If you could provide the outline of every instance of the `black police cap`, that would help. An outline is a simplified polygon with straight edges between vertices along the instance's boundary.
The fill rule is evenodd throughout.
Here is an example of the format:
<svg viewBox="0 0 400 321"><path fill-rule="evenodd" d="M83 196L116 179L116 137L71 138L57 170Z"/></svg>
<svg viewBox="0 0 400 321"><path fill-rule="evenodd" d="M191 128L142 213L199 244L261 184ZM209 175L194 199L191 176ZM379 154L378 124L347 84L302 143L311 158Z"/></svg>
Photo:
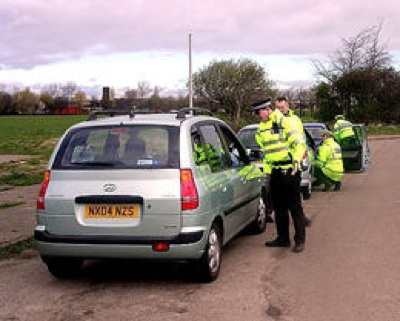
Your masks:
<svg viewBox="0 0 400 321"><path fill-rule="evenodd" d="M272 104L271 98L267 98L267 99L260 101L257 102L252 104L251 106L253 111L255 111L266 108L273 105Z"/></svg>

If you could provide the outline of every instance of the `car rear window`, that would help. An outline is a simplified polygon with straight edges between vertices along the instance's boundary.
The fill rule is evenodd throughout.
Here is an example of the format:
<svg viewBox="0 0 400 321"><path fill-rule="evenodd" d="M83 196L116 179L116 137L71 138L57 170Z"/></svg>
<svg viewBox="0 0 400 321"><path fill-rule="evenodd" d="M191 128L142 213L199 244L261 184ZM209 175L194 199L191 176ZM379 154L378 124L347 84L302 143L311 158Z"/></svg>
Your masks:
<svg viewBox="0 0 400 321"><path fill-rule="evenodd" d="M307 127L307 129L311 136L314 138L320 139L322 136L322 132L324 129L320 127Z"/></svg>
<svg viewBox="0 0 400 321"><path fill-rule="evenodd" d="M53 166L54 169L79 169L79 168L100 170L110 168L179 168L179 128L172 126L146 125L119 125L115 126L89 127L75 129L69 132L63 141L56 156Z"/></svg>

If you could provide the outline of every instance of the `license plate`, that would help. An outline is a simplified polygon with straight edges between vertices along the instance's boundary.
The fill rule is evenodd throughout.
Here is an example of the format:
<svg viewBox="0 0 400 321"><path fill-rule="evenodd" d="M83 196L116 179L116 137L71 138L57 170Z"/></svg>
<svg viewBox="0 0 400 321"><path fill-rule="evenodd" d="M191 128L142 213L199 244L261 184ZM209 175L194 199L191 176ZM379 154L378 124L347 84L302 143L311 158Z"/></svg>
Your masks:
<svg viewBox="0 0 400 321"><path fill-rule="evenodd" d="M119 219L128 218L126 219L138 218L139 216L140 209L138 204L124 205L115 205L98 204L94 205L85 205L85 218L95 218L97 219L102 218L106 219L121 218Z"/></svg>

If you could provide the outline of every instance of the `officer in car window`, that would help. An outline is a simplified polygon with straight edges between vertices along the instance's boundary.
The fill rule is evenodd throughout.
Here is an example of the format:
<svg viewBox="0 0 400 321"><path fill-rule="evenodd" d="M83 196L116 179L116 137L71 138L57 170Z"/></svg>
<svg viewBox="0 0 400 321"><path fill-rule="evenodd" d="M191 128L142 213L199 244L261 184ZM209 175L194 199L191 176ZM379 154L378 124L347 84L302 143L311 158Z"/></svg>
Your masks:
<svg viewBox="0 0 400 321"><path fill-rule="evenodd" d="M353 126L351 122L345 119L344 115L338 115L336 116L335 117L334 131L333 133L334 137L341 147L353 146L356 145L356 141L355 134L353 130Z"/></svg>
<svg viewBox="0 0 400 321"><path fill-rule="evenodd" d="M339 145L333 138L333 134L328 130L324 130L322 134L323 143L318 147L318 155L317 160L315 166L315 170L314 175L316 179L312 186L318 186L322 184L325 186L324 190L328 192L333 185L335 191L339 191L341 187L341 180L343 176L344 170L342 158L342 154L341 149Z"/></svg>
<svg viewBox="0 0 400 321"><path fill-rule="evenodd" d="M295 135L295 129L279 110L274 107L270 98L252 105L253 110L258 116L260 120L260 124L255 137L256 141L264 153L263 165L265 174L271 174L271 192L275 214L275 221L277 236L274 240L265 242L266 247L290 247L291 244L289 232L289 211L292 218L295 233L294 238L295 244L293 251L298 253L304 250L306 236L305 227L305 220L300 193L300 184L301 176L299 168L299 164L303 156L306 149L304 141L300 135Z"/></svg>
<svg viewBox="0 0 400 321"><path fill-rule="evenodd" d="M193 140L194 158L196 165L209 164L212 171L216 171L221 168L221 159L216 149L212 145L208 143L204 143L199 133L195 133L193 136Z"/></svg>
<svg viewBox="0 0 400 321"><path fill-rule="evenodd" d="M294 134L298 135L303 138L304 144L306 144L306 137L305 137L303 124L300 118L295 114L293 110L290 109L289 104L286 98L287 97L278 97L276 100L275 105L281 112L284 116L285 118L289 120L294 131ZM311 220L306 214L305 216L305 220L306 226L310 226L311 224Z"/></svg>

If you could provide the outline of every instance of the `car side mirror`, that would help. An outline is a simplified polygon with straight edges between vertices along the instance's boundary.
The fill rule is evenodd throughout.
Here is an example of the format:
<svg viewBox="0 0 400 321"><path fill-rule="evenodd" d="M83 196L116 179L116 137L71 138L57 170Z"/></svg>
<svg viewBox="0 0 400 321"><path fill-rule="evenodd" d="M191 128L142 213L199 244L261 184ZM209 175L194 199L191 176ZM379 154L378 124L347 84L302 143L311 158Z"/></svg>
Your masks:
<svg viewBox="0 0 400 321"><path fill-rule="evenodd" d="M253 149L247 149L247 152L250 160L253 161L262 160L264 156L264 154L261 150Z"/></svg>

